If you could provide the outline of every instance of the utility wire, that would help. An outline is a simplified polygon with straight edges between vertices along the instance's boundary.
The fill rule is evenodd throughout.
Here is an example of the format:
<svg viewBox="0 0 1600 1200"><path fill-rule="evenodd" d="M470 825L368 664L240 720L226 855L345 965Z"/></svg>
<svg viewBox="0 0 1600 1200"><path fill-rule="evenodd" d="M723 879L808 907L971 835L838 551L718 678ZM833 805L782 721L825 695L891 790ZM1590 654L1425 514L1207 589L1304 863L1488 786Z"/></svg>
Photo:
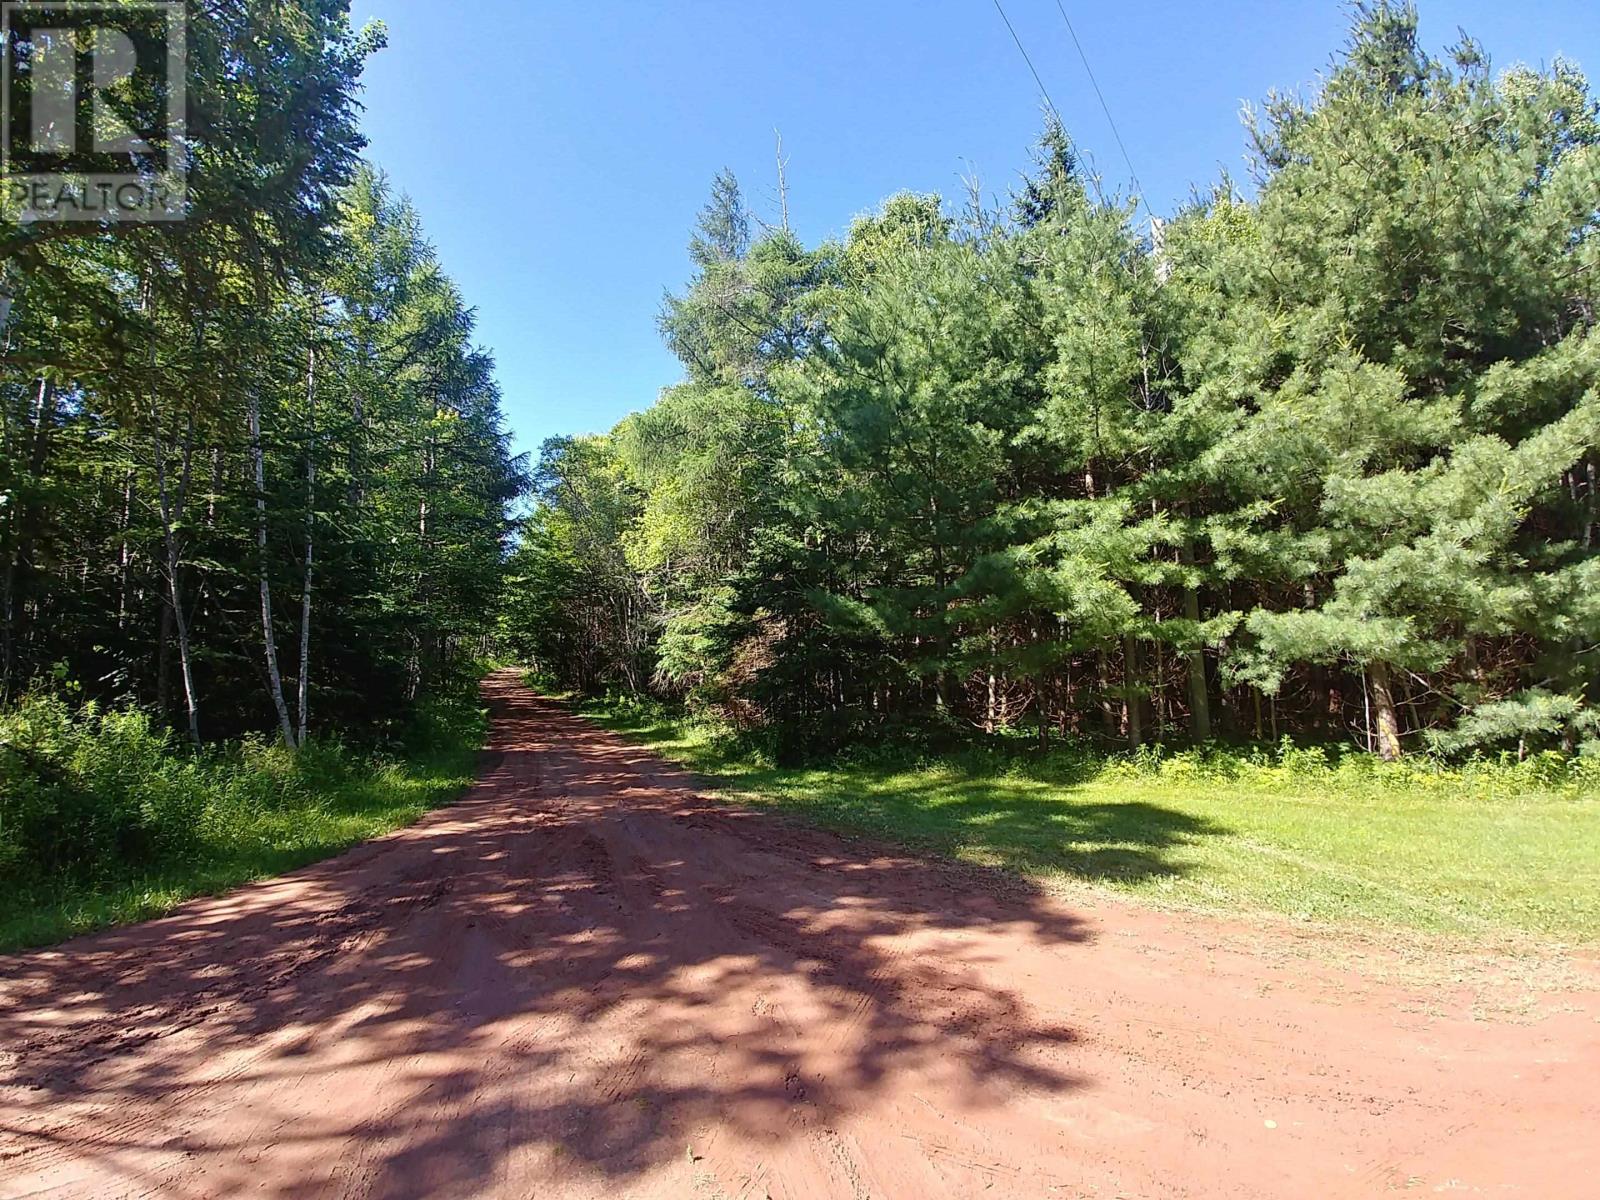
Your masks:
<svg viewBox="0 0 1600 1200"><path fill-rule="evenodd" d="M993 0L996 9L1014 41L1023 59L1031 73L1048 108L1057 122L1061 121L1060 113L1049 94L1023 43L998 0Z"/></svg>
<svg viewBox="0 0 1600 1200"><path fill-rule="evenodd" d="M1136 173L1129 154L1081 43L1061 0L1056 0L1056 5L1069 33L1129 172L1135 188L1138 192L1140 201L1148 215L1154 220L1156 216L1150 207Z"/></svg>

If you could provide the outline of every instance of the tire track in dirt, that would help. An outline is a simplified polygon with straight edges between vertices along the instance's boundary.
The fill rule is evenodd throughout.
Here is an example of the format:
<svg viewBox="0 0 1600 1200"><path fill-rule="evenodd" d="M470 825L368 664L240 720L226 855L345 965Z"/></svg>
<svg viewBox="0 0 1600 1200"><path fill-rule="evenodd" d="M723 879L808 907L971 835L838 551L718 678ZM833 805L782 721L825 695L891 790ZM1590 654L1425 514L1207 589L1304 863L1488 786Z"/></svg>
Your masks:
<svg viewBox="0 0 1600 1200"><path fill-rule="evenodd" d="M1097 897L1089 913L1024 881L810 830L772 814L704 799L689 776L569 715L501 672L484 685L496 715L477 784L459 804L337 859L183 908L162 920L0 960L0 1195L314 1196L767 1197L1170 1196L1377 1196L1411 1188L1558 1199L1587 1196L1600 1165L1600 994L1591 967L1569 964L1565 991L1529 994L1515 1022L1493 1022L1472 979L1431 987L1378 951L1352 969L1273 926L1161 913Z"/></svg>

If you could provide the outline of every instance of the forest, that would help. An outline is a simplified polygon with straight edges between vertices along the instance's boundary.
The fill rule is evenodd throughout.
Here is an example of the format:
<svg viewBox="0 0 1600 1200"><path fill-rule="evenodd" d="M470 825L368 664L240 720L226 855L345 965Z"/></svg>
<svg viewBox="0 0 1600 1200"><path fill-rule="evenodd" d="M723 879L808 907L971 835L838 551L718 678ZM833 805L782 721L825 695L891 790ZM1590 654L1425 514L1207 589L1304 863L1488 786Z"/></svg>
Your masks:
<svg viewBox="0 0 1600 1200"><path fill-rule="evenodd" d="M720 174L689 245L692 275L659 316L685 377L606 434L548 440L531 475L536 507L509 562L501 629L505 645L558 688L661 698L735 727L792 763L933 732L1070 740L1116 752L1156 744L1317 743L1383 758L1571 756L1600 749L1596 656L1600 649L1600 338L1595 335L1600 249L1600 121L1585 78L1569 63L1498 70L1470 38L1437 55L1420 45L1414 8L1381 2L1356 8L1348 42L1312 91L1274 95L1246 114L1251 177L1206 184L1168 221L1102 188L1070 134L1049 110L1031 172L1002 200L900 193L822 245L805 246L780 216L763 221L729 173Z"/></svg>
<svg viewBox="0 0 1600 1200"><path fill-rule="evenodd" d="M545 688L707 726L755 755L738 770L835 764L875 753L1048 752L1109 765L1179 753L1306 763L1498 764L1579 787L1600 752L1600 339L1596 339L1600 110L1575 65L1497 68L1474 41L1430 54L1410 5L1358 5L1346 44L1313 89L1273 95L1245 115L1251 177L1215 180L1168 220L1107 189L1049 106L1029 171L1000 199L975 180L959 200L902 192L815 247L789 228L784 181L775 214L758 213L730 172L719 173L689 241L690 278L658 315L683 377L607 433L551 438L532 464L512 451L492 360L412 205L362 153L360 75L387 32L352 26L344 0L243 0L190 13L191 213L176 223L0 223L5 298L0 364L0 867L14 905L0 916L0 946L160 912L185 895L284 869L408 821L467 784L484 727L476 682L491 661L522 663ZM867 805L881 782L850 775L827 786ZM896 810L912 827L938 816L902 797Z"/></svg>
<svg viewBox="0 0 1600 1200"><path fill-rule="evenodd" d="M514 532L508 506L526 490L525 464L511 454L491 358L474 344L474 313L445 272L411 207L361 155L358 91L362 65L384 42L382 26L352 29L343 0L193 6L189 29L190 212L184 221L118 226L54 223L0 224L7 309L0 366L0 752L0 871L45 889L190 858L208 837L226 840L276 806L289 838L304 840L330 784L375 770L368 749L404 757L420 729L476 746L475 670L492 632L503 561Z"/></svg>
<svg viewBox="0 0 1600 1200"><path fill-rule="evenodd" d="M1466 1194L1593 1200L1600 1165L1600 103L1575 61L1504 62L1464 32L1447 46L1409 0L1113 5L1053 0L839 0L789 7L624 0L0 0L0 1197L704 1198L1307 1197ZM1523 51L1600 52L1586 0L1502 12L1492 0L1432 0ZM1317 75L1243 107L1239 174L1203 175L1231 115L1206 101ZM967 154L1013 169L984 179Z"/></svg>

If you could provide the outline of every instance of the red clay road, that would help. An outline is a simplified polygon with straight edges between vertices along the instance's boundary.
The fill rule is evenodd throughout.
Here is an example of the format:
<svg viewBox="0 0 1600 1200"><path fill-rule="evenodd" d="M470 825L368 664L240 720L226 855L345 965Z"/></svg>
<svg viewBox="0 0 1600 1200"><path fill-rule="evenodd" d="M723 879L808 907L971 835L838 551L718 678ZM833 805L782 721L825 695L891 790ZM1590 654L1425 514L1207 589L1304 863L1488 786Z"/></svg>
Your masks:
<svg viewBox="0 0 1600 1200"><path fill-rule="evenodd" d="M1073 901L699 798L688 778L498 675L486 684L497 716L480 781L460 803L398 833L289 876L184 906L167 919L0 961L0 1196L660 1197L1359 1197L1395 1194L1600 1197L1600 995L1593 978L1510 1017L1485 1011L1473 986L1399 982L1380 951L1360 970L1313 952L1290 928L1175 915L1104 900Z"/></svg>

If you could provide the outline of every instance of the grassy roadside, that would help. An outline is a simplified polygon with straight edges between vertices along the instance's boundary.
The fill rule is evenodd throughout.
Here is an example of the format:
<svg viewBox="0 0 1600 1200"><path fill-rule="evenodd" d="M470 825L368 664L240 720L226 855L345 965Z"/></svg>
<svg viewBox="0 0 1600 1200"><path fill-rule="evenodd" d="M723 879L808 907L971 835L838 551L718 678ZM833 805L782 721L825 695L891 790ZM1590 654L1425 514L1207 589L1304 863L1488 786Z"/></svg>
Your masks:
<svg viewBox="0 0 1600 1200"><path fill-rule="evenodd" d="M181 840L148 839L139 863L111 859L91 870L21 871L0 859L0 953L49 944L95 930L153 918L196 896L216 894L246 882L289 871L405 825L460 794L471 783L487 723L484 712L469 700L459 699L432 704L420 724L390 750L380 754L359 754L334 744L312 744L296 757L275 746L254 743L215 751L201 760L176 761L167 749L115 747L108 767L114 783L149 809L152 795L180 809L188 825ZM83 771L92 787L97 772L92 762Z"/></svg>
<svg viewBox="0 0 1600 1200"><path fill-rule="evenodd" d="M705 775L726 795L791 811L823 826L1047 879L1085 881L1160 903L1228 912L1257 912L1336 924L1469 935L1475 938L1585 942L1600 938L1600 792L1588 779L1553 778L1537 769L1486 768L1477 773L1386 772L1363 763L1330 765L1317 758L1250 764L1226 757L1145 762L999 751L922 762L903 756L806 768L777 768L714 729L657 706L589 701L576 707L594 721Z"/></svg>

